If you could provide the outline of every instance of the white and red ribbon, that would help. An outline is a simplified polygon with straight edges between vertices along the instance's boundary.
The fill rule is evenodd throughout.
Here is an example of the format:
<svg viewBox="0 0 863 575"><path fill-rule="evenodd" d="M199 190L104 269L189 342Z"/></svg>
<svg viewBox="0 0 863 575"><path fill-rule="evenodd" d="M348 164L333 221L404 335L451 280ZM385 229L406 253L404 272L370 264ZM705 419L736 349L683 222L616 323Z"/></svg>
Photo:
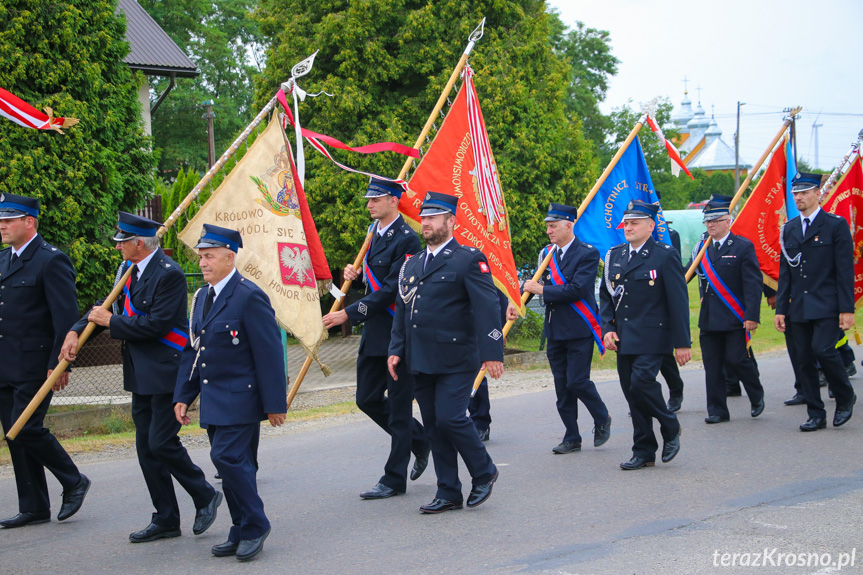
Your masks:
<svg viewBox="0 0 863 575"><path fill-rule="evenodd" d="M466 95L469 127L474 160L474 167L480 199L489 226L504 220L499 208L504 204L502 191L493 159L487 133L475 88L473 81L474 72L470 66L466 64L462 73L464 81L463 85L467 90Z"/></svg>
<svg viewBox="0 0 863 575"><path fill-rule="evenodd" d="M38 110L33 106L4 89L0 88L0 114L15 123L26 128L41 130L54 130L62 133L61 127L69 127L76 124L80 121L73 118L54 117L51 108L45 108L45 112Z"/></svg>
<svg viewBox="0 0 863 575"><path fill-rule="evenodd" d="M407 189L407 182L401 178L393 179L376 174L352 168L335 160L324 143L340 149L367 154L389 151L415 158L419 158L419 150L401 144L390 142L377 143L358 147L351 147L335 138L300 127L300 132L310 144L314 148L340 168L348 172L357 173L395 183ZM286 130L288 124L297 127L295 120L283 89L277 93L277 99L282 105L284 112L282 126Z"/></svg>
<svg viewBox="0 0 863 575"><path fill-rule="evenodd" d="M694 178L686 166L681 157L679 152L672 142L666 139L660 128L651 116L647 115L646 119L648 124L659 140L666 148L671 162L671 169L672 173L676 178L679 174L681 169L694 180Z"/></svg>

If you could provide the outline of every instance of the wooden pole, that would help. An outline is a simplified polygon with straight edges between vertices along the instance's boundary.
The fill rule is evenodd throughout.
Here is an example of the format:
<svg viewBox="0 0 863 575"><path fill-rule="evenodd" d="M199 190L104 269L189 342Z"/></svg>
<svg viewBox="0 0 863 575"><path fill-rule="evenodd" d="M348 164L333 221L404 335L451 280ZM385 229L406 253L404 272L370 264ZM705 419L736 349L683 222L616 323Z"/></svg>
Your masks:
<svg viewBox="0 0 863 575"><path fill-rule="evenodd" d="M213 177L225 164L228 159L233 156L242 143L265 117L275 104L276 100L275 95L265 106L262 110L195 186L157 232L157 236L161 238L200 193ZM69 365L68 361L61 359L57 366L46 380L12 427L6 435L8 439L14 440L18 434L53 387L56 382ZM101 306L104 309L108 310L122 291L125 284L131 273L131 265L114 287ZM77 351L81 350L97 325L90 321L79 337Z"/></svg>
<svg viewBox="0 0 863 575"><path fill-rule="evenodd" d="M613 170L626 150L635 138L646 121L646 116L643 115L637 122L617 152L606 167L600 177L596 182L577 210L577 217L580 218L592 199L594 198ZM549 252L540 264L532 278L533 281L539 281L549 264L553 255L553 250L549 250ZM470 397L474 397L482 381L486 374L486 370L482 369L476 376ZM505 338L514 324L515 320L507 320L502 331ZM522 306L524 306L530 294L526 292L521 295Z"/></svg>
<svg viewBox="0 0 863 575"><path fill-rule="evenodd" d="M476 42L482 37L485 20L484 18L479 26L471 33L467 47L453 71L436 104L429 116L413 147L420 148L431 129L447 98L465 65ZM289 392L287 402L288 410L312 362L311 358L307 356ZM359 267L371 242L373 230L368 233L360 250L353 264L355 268ZM403 165L397 179L404 179L414 158L408 158ZM338 298L331 307L330 313L337 311L342 305L343 298ZM350 288L351 280L344 280L341 291L346 294Z"/></svg>
<svg viewBox="0 0 863 575"><path fill-rule="evenodd" d="M729 208L729 212L732 212L750 183L754 175L766 160L768 156L774 149L779 140L781 139L792 122L793 118L802 110L802 107L798 107L791 110L788 117L784 121L781 128L766 149L762 155L750 171L732 199ZM696 273L697 268L705 254L709 243L705 242L688 269L685 277L687 284Z"/></svg>

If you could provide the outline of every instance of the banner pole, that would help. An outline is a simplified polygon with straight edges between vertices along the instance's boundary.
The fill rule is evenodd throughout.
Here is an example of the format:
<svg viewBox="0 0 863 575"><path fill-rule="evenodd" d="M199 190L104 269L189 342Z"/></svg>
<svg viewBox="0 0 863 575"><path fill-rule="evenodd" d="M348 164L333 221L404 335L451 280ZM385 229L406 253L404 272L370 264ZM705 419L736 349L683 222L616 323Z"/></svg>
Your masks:
<svg viewBox="0 0 863 575"><path fill-rule="evenodd" d="M858 139L852 144L850 149L837 167L831 174L820 191L820 198L824 199L839 182L840 177L845 167L851 162L853 157L858 153L863 142L863 129L858 134Z"/></svg>
<svg viewBox="0 0 863 575"><path fill-rule="evenodd" d="M617 152L606 167L601 175L580 205L577 212L579 218L605 182L629 146L642 128L648 116L644 113L639 119ZM549 254L543 259L532 278L533 282L539 281L550 263L554 251L549 249ZM487 371L481 368L475 379L470 397L474 397ZM507 320L503 327L502 332L505 338L514 324L516 320ZM531 294L526 292L521 295L522 307L524 307Z"/></svg>
<svg viewBox="0 0 863 575"><path fill-rule="evenodd" d="M229 158L235 154L239 147L243 143L276 103L275 95L229 147L189 193L157 232L157 237L162 238L169 228L175 224L179 217L225 164ZM56 382L69 365L68 361L61 359L57 366L46 380L6 435L8 439L15 439L20 431L53 387ZM131 273L131 265L129 267L101 305L102 309L109 310L121 292ZM90 321L79 337L78 344L76 351L80 351L83 346L92 334L97 325Z"/></svg>
<svg viewBox="0 0 863 575"><path fill-rule="evenodd" d="M782 126L751 170L733 197L728 212L732 212L750 183L755 173L757 172L783 136L792 122L794 117L802 110L802 107L797 107L789 111L789 115L785 119ZM687 283L692 279L708 247L708 243L706 241L694 259L686 273L685 279Z"/></svg>
<svg viewBox="0 0 863 575"><path fill-rule="evenodd" d="M429 116L413 147L419 149L430 131L447 98L465 65L472 50L478 40L483 36L484 31L485 17L478 26L470 35L468 44ZM289 409L313 360L307 356L289 392L287 405ZM359 268L371 243L373 229L367 235L357 256L354 261L354 267ZM404 179L414 158L408 158L402 166L397 179ZM330 313L338 311L342 305L344 296L336 298L330 309ZM346 280L342 283L341 292L345 295L350 288L352 281Z"/></svg>

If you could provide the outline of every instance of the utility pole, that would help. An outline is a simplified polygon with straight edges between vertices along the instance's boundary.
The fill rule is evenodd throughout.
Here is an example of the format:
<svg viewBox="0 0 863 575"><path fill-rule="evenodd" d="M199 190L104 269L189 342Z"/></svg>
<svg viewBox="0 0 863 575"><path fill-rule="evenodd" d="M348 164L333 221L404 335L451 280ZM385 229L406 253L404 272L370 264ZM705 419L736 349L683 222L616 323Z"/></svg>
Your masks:
<svg viewBox="0 0 863 575"><path fill-rule="evenodd" d="M214 120L215 116L213 109L214 101L211 99L200 103L206 108L206 112L202 115L202 119L206 119L208 122L208 167L212 167L215 163L214 125Z"/></svg>
<svg viewBox="0 0 863 575"><path fill-rule="evenodd" d="M817 119L813 124L814 155L814 168L818 170L819 162L819 152L818 129L824 125L819 123L818 124Z"/></svg>
<svg viewBox="0 0 863 575"><path fill-rule="evenodd" d="M734 136L735 146L735 167L734 172L735 190L740 188L739 158L740 113L741 106L746 104L744 102L737 101L736 131Z"/></svg>

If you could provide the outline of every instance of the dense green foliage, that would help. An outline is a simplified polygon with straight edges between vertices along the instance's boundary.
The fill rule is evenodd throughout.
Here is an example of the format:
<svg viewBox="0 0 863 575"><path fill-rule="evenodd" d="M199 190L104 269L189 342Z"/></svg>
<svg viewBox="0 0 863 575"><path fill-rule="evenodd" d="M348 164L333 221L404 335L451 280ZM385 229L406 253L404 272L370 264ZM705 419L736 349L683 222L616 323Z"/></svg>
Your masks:
<svg viewBox="0 0 863 575"><path fill-rule="evenodd" d="M583 136L579 119L568 120L565 105L571 73L569 63L555 54L550 41L556 16L547 14L545 2L534 0L462 1L370 0L362 2L343 0L261 0L256 14L263 34L273 41L267 53L267 67L257 88L256 105L262 105L290 75L291 66L320 49L313 71L300 82L310 92L325 90L336 97L308 99L302 104L303 125L355 145L389 141L413 144L473 31L483 16L487 17L485 34L471 56L476 85L512 220L516 262L533 262L545 237L542 219L550 200L578 205L600 172L592 146ZM343 172L314 151L307 149L307 191L330 264L336 268L354 260L368 221L362 196L366 183L365 178ZM396 176L405 158L391 154L363 156L335 151L338 158L351 165L388 176Z"/></svg>
<svg viewBox="0 0 863 575"><path fill-rule="evenodd" d="M604 100L608 89L608 79L616 73L619 61L611 52L611 40L609 32L586 27L582 22L577 22L574 29L567 30L562 22L552 14L550 39L556 53L570 64L570 73L567 88L566 107L567 113L582 120L584 136L595 143L598 149L603 148L608 133L612 125L611 118L602 114L599 109L599 103Z"/></svg>
<svg viewBox="0 0 863 575"><path fill-rule="evenodd" d="M138 0L143 7L200 69L201 74L195 78L178 78L175 87L151 117L155 146L160 152L159 170L163 177L173 179L181 168L204 173L207 168L207 121L201 117L205 110L201 103L213 99L215 152L217 158L256 114L251 110L252 80L261 66L253 60L262 56L256 23L249 18L249 10L257 3L251 0ZM150 78L154 97L163 93L169 83L168 79Z"/></svg>
<svg viewBox="0 0 863 575"><path fill-rule="evenodd" d="M109 239L116 222L118 209L134 211L152 190L154 159L148 139L143 135L136 90L144 78L131 72L123 60L129 49L124 39L125 23L114 15L116 0L73 0L62 2L43 0L5 0L0 3L0 85L37 108L52 107L56 116L76 117L82 121L62 134L27 129L0 118L0 191L37 197L43 205L39 232L70 255L78 273L79 300L83 308L105 294L112 281L118 260Z"/></svg>

